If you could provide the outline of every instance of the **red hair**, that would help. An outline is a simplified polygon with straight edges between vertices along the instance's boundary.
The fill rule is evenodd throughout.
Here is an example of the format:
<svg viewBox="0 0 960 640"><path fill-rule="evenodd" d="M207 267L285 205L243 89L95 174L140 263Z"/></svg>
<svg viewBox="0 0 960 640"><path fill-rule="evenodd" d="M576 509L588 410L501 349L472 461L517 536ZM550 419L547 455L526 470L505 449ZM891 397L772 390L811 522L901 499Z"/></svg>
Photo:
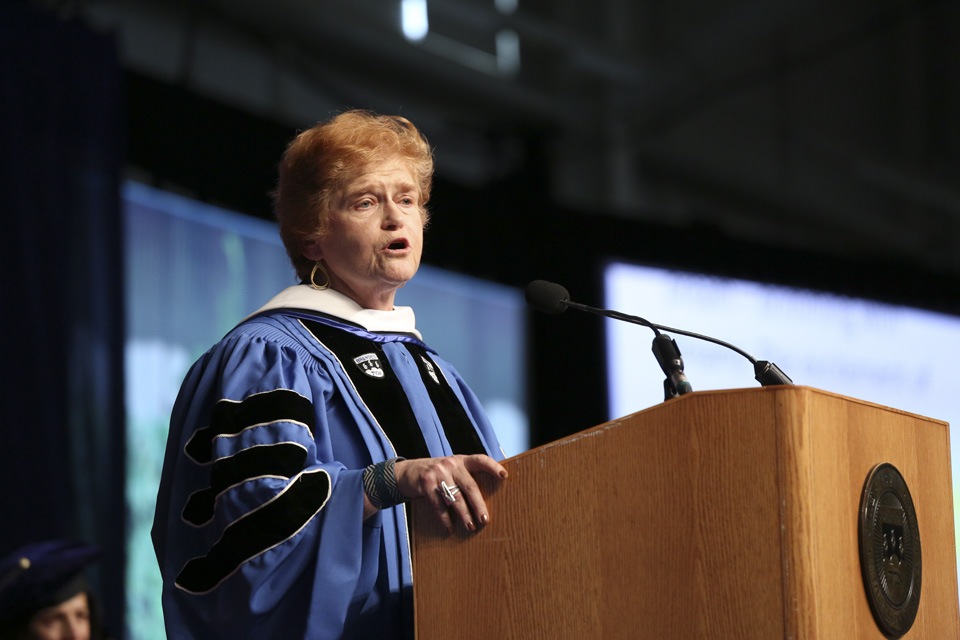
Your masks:
<svg viewBox="0 0 960 640"><path fill-rule="evenodd" d="M307 279L314 262L303 256L301 248L303 240L326 233L326 222L331 204L356 171L383 157L398 156L406 162L417 183L422 214L426 225L429 215L426 208L432 186L433 160L432 151L426 139L409 120L399 116L385 116L362 110L351 110L300 133L288 146L280 162L278 184L274 196L274 211L280 227L280 234L289 257L300 279Z"/></svg>

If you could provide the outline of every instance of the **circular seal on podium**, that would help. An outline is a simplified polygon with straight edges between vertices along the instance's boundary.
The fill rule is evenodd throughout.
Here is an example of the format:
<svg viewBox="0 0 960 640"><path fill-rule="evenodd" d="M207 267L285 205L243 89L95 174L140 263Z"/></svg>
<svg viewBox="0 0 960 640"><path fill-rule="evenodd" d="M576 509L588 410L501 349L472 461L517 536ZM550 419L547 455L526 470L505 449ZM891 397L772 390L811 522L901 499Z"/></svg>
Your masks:
<svg viewBox="0 0 960 640"><path fill-rule="evenodd" d="M859 549L861 570L867 598L875 620L882 632L890 638L899 638L911 629L917 614L921 590L922 560L919 529L914 506L907 484L898 469L888 462L875 465L867 477L861 494L859 529Z"/></svg>

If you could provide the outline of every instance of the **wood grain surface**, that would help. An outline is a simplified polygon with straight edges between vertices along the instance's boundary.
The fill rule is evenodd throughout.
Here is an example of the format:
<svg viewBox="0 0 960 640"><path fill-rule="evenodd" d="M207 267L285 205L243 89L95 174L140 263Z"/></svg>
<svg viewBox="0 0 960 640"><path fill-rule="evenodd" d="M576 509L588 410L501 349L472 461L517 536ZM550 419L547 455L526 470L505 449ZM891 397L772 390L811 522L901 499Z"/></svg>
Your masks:
<svg viewBox="0 0 960 640"><path fill-rule="evenodd" d="M960 638L948 428L945 423L804 387L771 387L745 390L693 393L516 456L504 462L511 476L502 483L481 478L492 522L478 534L447 534L429 509L412 503L416 621L418 640L578 638L833 639L883 639L869 609L860 574L857 527L861 489L869 471L877 462L892 462L904 476L916 507L923 553L923 582L917 622L905 638L931 640Z"/></svg>

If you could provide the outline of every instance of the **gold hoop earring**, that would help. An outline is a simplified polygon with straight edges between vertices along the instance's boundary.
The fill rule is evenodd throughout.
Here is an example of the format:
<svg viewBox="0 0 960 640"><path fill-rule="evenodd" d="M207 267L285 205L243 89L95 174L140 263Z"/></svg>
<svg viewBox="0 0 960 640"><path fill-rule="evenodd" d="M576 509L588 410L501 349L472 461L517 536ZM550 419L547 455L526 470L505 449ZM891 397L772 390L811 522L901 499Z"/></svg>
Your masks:
<svg viewBox="0 0 960 640"><path fill-rule="evenodd" d="M325 290L329 288L330 284L330 278L328 273L319 260L315 264L310 274L309 280L311 287L317 290ZM314 280L315 275L318 269L322 272L326 282L322 285L317 285Z"/></svg>

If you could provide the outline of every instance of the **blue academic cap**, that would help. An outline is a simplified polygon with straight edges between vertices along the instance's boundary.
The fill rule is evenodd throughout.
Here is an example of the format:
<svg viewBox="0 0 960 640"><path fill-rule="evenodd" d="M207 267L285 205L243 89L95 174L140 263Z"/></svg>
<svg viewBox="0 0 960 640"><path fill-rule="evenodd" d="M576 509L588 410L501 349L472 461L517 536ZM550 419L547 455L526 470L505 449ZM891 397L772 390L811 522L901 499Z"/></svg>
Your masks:
<svg viewBox="0 0 960 640"><path fill-rule="evenodd" d="M81 571L101 554L98 548L77 541L55 540L28 545L19 549L0 560L0 622L26 616L43 608L60 604L88 588Z"/></svg>

